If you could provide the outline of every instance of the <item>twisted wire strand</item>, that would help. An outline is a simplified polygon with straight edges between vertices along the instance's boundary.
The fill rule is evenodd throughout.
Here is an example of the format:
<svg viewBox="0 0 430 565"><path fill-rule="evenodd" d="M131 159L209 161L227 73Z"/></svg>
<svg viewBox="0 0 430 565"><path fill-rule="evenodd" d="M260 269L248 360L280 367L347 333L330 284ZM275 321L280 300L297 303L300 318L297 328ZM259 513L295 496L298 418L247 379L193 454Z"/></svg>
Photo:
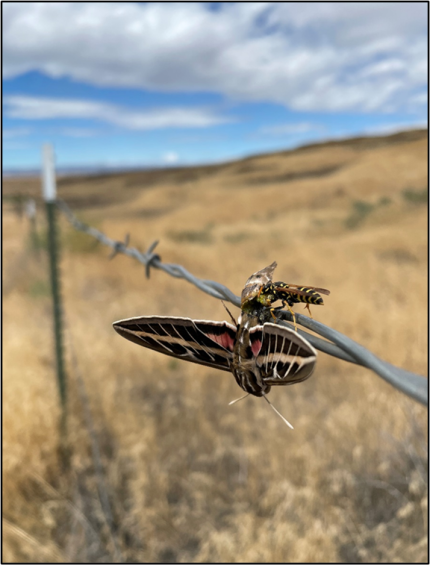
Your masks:
<svg viewBox="0 0 430 565"><path fill-rule="evenodd" d="M364 347L346 336L335 330L302 314L295 313L297 323L323 337L319 337L302 330L297 331L317 349L333 357L370 369L387 382L405 394L422 404L428 406L428 379L424 377L397 367L379 358ZM128 247L128 235L125 242L113 240L100 231L78 220L65 202L57 199L57 205L74 228L93 237L103 244L114 249L112 256L120 253L130 256L145 265L148 279L150 274L150 268L155 268L163 271L172 277L184 279L212 297L227 301L240 308L240 297L236 296L230 289L218 282L196 277L181 265L167 263L163 263L159 255L153 252L159 241L153 242L146 252L142 252L132 247ZM292 321L291 313L287 311L276 311L280 324L291 328L292 326L282 320Z"/></svg>

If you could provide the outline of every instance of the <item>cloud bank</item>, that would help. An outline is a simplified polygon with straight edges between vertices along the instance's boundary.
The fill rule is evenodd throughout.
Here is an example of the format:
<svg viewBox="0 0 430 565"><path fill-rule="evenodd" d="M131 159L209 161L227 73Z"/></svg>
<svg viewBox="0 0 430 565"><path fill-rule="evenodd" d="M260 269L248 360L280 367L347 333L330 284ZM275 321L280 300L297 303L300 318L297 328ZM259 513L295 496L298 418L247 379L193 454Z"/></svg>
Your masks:
<svg viewBox="0 0 430 565"><path fill-rule="evenodd" d="M202 108L155 108L145 111L133 111L118 105L88 100L52 98L21 95L10 95L4 97L5 115L10 118L33 120L39 120L59 118L72 119L93 119L109 123L130 130L152 130L166 128L201 128L228 122L232 120L208 109Z"/></svg>
<svg viewBox="0 0 430 565"><path fill-rule="evenodd" d="M4 3L3 31L4 77L13 77L35 69L52 77L69 77L74 80L99 86L128 87L171 92L217 92L232 100L276 102L299 111L424 112L427 101L427 3L402 2L366 3L325 3L221 3L217 4L189 3ZM198 113L187 118L196 121L210 119ZM134 116L139 123L146 124L150 116ZM171 121L183 119L172 110ZM123 114L118 119L124 123L128 118Z"/></svg>

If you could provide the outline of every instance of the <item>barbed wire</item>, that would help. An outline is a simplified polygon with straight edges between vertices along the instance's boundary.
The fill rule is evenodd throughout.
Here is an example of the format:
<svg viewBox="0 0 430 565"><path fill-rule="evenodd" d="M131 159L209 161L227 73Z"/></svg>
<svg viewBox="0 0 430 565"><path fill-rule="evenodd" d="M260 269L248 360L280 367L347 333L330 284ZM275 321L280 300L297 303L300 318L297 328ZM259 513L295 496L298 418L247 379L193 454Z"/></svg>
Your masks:
<svg viewBox="0 0 430 565"><path fill-rule="evenodd" d="M296 322L306 328L322 336L324 339L302 330L297 331L317 349L329 355L345 361L359 365L371 370L387 382L410 397L424 405L428 405L428 380L424 377L397 367L379 358L361 345L339 332L302 314L295 313ZM200 279L191 274L187 269L180 265L162 262L160 255L153 253L159 241L154 241L145 253L128 246L130 236L127 234L123 242L111 239L102 232L80 221L73 213L65 202L57 199L57 205L74 228L93 237L103 244L112 248L111 258L120 253L130 256L144 265L147 278L150 278L150 269L155 268L163 271L172 277L184 279L212 297L227 301L240 308L241 303L240 298L222 284L211 280ZM294 327L283 320L292 321L292 316L290 312L277 310L278 323L290 328Z"/></svg>

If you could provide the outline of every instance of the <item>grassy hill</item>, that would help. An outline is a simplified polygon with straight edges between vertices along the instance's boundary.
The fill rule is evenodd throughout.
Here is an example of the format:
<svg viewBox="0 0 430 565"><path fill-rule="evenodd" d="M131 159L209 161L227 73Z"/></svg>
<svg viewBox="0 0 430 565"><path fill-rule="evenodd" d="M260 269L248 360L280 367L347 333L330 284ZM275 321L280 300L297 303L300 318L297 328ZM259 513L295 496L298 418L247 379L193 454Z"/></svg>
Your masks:
<svg viewBox="0 0 430 565"><path fill-rule="evenodd" d="M221 304L190 285L153 270L148 281L142 266L121 255L109 262L110 251L72 228L61 218L61 261L69 382L69 466L65 468L58 433L59 410L54 368L49 287L39 179L4 179L3 217L4 407L4 557L5 561L105 562L118 558L113 537L125 562L337 562L426 561L426 520L426 410L367 371L320 354L315 374L306 383L270 392L273 403L296 427L292 432L256 397L228 407L228 402L241 394L231 375L167 358L124 341L111 328L112 321L131 316L158 314L222 320L226 314ZM220 281L239 295L248 275L277 259L276 278L290 283L320 286L332 290L323 308L313 307L313 317L351 337L387 361L424 375L427 369L427 131L413 131L387 136L332 142L210 166L59 178L58 193L84 221L121 240L129 232L132 245L145 250L155 238L161 241L157 249L164 261L181 264L198 277ZM88 426L78 387L81 374L101 451L106 489L113 515L113 535L99 501L100 479L95 472ZM26 219L21 214L22 204L29 195L37 199L38 244L32 242Z"/></svg>

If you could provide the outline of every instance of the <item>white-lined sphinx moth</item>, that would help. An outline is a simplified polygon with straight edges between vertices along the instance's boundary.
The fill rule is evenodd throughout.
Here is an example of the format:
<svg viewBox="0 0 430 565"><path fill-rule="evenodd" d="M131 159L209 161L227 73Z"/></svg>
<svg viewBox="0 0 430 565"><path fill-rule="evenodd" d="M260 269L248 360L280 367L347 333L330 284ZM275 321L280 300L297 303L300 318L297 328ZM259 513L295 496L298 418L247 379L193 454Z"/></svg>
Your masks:
<svg viewBox="0 0 430 565"><path fill-rule="evenodd" d="M123 337L133 342L166 355L226 371L232 372L238 384L245 392L257 396L263 396L270 391L271 386L283 386L297 383L309 378L314 368L317 354L311 345L303 338L292 330L270 323L261 324L256 317L242 313L237 326L224 322L193 320L186 318L160 317L154 316L132 318L119 321L113 324L114 329Z"/></svg>
<svg viewBox="0 0 430 565"><path fill-rule="evenodd" d="M166 355L233 373L237 383L246 393L259 397L266 397L272 386L283 386L299 383L310 377L315 367L317 353L310 343L293 330L268 322L272 319L273 309L265 306L258 300L262 288L271 283L276 262L249 277L242 293L241 314L237 323L196 320L187 318L154 316L136 317L118 321L113 324L114 329L123 337L133 342Z"/></svg>

